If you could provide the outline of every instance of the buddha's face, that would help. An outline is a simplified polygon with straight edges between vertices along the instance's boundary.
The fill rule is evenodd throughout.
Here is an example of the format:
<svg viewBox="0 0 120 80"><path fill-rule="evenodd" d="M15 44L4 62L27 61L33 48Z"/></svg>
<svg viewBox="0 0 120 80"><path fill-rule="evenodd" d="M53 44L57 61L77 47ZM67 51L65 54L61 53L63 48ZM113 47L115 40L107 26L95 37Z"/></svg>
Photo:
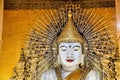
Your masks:
<svg viewBox="0 0 120 80"><path fill-rule="evenodd" d="M82 47L80 43L76 42L68 43L62 42L61 44L60 42L59 49L59 53L60 63L62 66L69 67L79 66L81 57L82 55Z"/></svg>

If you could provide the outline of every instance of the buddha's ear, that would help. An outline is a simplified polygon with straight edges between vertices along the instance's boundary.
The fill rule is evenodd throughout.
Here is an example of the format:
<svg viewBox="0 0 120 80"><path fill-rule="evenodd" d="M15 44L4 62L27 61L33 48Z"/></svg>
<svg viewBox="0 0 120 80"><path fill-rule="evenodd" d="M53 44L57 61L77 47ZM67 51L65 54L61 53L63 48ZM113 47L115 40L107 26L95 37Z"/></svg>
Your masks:
<svg viewBox="0 0 120 80"><path fill-rule="evenodd" d="M60 56L58 54L57 58L57 62L59 66L60 64Z"/></svg>
<svg viewBox="0 0 120 80"><path fill-rule="evenodd" d="M84 63L84 59L85 55L82 54L80 60L81 65L85 64Z"/></svg>
<svg viewBox="0 0 120 80"><path fill-rule="evenodd" d="M55 63L54 61L54 67L58 67L60 64L60 58L58 54L56 57Z"/></svg>

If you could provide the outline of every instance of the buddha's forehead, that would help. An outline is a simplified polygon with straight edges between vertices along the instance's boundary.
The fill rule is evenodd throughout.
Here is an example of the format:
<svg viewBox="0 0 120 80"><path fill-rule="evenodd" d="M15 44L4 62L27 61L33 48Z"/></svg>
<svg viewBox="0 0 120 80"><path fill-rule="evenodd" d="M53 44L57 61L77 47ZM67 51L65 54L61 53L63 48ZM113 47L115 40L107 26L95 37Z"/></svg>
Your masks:
<svg viewBox="0 0 120 80"><path fill-rule="evenodd" d="M80 46L82 45L78 42L62 42L58 45L61 46Z"/></svg>

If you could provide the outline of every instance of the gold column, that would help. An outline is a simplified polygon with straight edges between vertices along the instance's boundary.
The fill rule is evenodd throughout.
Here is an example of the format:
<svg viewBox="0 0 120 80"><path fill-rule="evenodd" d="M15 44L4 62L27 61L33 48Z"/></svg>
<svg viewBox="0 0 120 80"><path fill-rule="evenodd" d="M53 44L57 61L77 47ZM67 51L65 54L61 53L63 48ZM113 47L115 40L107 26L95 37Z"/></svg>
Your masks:
<svg viewBox="0 0 120 80"><path fill-rule="evenodd" d="M117 23L117 26L118 38L117 37L118 41L119 51L119 57L120 55L120 0L116 0L116 17L117 21L116 19Z"/></svg>
<svg viewBox="0 0 120 80"><path fill-rule="evenodd" d="M117 28L117 33L118 33L117 37L119 50L119 57L120 59L120 0L115 0L116 2L116 14ZM116 62L115 61L117 75L116 76L117 80L120 80L120 60L119 58Z"/></svg>
<svg viewBox="0 0 120 80"><path fill-rule="evenodd" d="M4 5L4 0L0 0L0 54L1 56L1 51L2 39L2 33L3 21L3 5L4 7L3 3Z"/></svg>

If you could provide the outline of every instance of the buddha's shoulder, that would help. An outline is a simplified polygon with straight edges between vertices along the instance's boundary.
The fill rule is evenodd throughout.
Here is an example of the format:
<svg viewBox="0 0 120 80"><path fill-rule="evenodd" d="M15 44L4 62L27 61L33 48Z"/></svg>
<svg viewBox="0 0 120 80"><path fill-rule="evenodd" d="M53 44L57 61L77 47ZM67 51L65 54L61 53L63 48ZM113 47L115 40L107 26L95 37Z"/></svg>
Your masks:
<svg viewBox="0 0 120 80"><path fill-rule="evenodd" d="M50 69L50 70L45 71L47 72L42 73L41 78L40 80L57 80L55 70L54 69Z"/></svg>
<svg viewBox="0 0 120 80"><path fill-rule="evenodd" d="M55 74L55 69L51 69L46 71L41 75L46 75Z"/></svg>
<svg viewBox="0 0 120 80"><path fill-rule="evenodd" d="M87 74L90 75L98 75L100 73L96 70L89 70L91 71Z"/></svg>
<svg viewBox="0 0 120 80"><path fill-rule="evenodd" d="M100 77L99 72L95 70L90 70L90 71L87 75L86 80L101 80L99 79Z"/></svg>

